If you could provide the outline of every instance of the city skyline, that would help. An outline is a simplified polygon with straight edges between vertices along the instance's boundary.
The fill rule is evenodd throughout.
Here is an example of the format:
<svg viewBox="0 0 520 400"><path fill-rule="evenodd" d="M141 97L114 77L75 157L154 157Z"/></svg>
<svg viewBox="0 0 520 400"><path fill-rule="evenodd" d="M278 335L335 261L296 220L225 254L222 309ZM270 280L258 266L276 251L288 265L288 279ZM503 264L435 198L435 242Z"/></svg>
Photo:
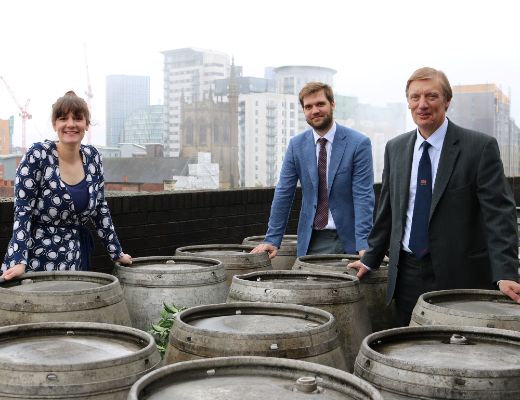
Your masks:
<svg viewBox="0 0 520 400"><path fill-rule="evenodd" d="M104 136L106 76L113 74L150 76L151 104L163 104L163 51L187 47L203 48L228 53L243 70L243 75L262 77L265 66L310 65L332 68L338 71L334 78L334 87L337 93L357 97L361 103L384 105L389 102L404 102L404 86L411 72L421 66L428 65L444 70L453 85L487 83L495 83L511 99L511 117L520 122L520 55L512 50L518 31L511 3L499 0L490 5L483 1L462 1L454 4L441 0L434 7L403 0L391 4L374 0L356 4L330 0L315 11L316 4L309 1L289 1L282 3L269 0L253 5L253 13L240 13L240 2L228 0L225 5L200 0L178 5L157 0L147 1L115 1L86 9L63 1L44 2L8 0L1 5L6 19L0 27L2 41L0 71L22 105L30 97L29 112L34 116L28 123L27 144L52 136L50 110L53 102L71 88L84 98L87 90L87 76L83 42L86 46L91 86L94 96L92 100L93 116L92 143L105 144ZM0 119L15 115L15 146L20 144L20 121L17 108L4 86L0 82Z"/></svg>

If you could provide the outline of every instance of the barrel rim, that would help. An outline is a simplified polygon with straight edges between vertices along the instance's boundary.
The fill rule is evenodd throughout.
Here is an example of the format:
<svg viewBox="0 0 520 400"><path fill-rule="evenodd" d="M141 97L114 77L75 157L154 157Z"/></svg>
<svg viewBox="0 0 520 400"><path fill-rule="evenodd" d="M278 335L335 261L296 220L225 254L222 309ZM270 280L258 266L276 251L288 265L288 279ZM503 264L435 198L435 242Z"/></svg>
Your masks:
<svg viewBox="0 0 520 400"><path fill-rule="evenodd" d="M494 320L505 321L520 321L520 315L518 316L512 315L488 314L481 312L463 311L441 306L434 303L431 303L427 300L439 297L450 296L450 295L463 297L468 295L477 294L491 298L502 298L505 303L517 304L514 301L510 300L508 296L497 290L471 289L452 289L448 290L443 290L428 292L421 295L418 300L416 307L420 306L431 311L437 312L450 315L469 318L493 318Z"/></svg>
<svg viewBox="0 0 520 400"><path fill-rule="evenodd" d="M226 244L209 244L191 245L178 247L175 252L186 252L193 249L197 249L201 248L202 249L221 248L225 249L236 248L244 250L249 250L249 251L253 250L255 246L251 245L235 244ZM249 254L249 252L245 252L242 254ZM261 253L251 253L254 254L263 254Z"/></svg>
<svg viewBox="0 0 520 400"><path fill-rule="evenodd" d="M222 261L213 258L193 256L160 256L138 257L132 259L132 264L125 264L115 263L115 271L120 270L125 272L140 273L148 273L152 274L156 273L167 274L192 274L196 272L195 270L168 270L167 268L163 269L145 269L136 264L147 261L179 260L199 262L208 264L209 265L199 272L210 272L216 270L222 269L223 265Z"/></svg>
<svg viewBox="0 0 520 400"><path fill-rule="evenodd" d="M0 296L3 294L7 294L10 296L20 296L27 297L28 294L35 297L48 296L52 293L57 293L56 296L65 296L86 294L90 294L102 291L111 290L120 286L119 279L114 275L96 272L84 271L50 271L48 272L31 272L25 273L20 276L8 281L5 281L0 284ZM58 291L37 291L33 292L29 291L14 291L1 286L9 285L11 283L20 282L25 279L29 279L34 280L34 278L46 281L55 281L57 277L61 277L63 276L69 276L74 278L85 277L90 277L94 279L110 281L108 283L96 288L92 288ZM81 279L70 279L74 281L86 281Z"/></svg>
<svg viewBox="0 0 520 400"><path fill-rule="evenodd" d="M346 260L351 261L360 260L361 256L357 254L348 254L350 253L340 254L321 254L305 255L296 258L301 262L306 262L306 260L319 259L321 258L327 260L332 260L340 258L340 261ZM376 270L382 268L387 268L390 262L386 259L382 261L380 266Z"/></svg>
<svg viewBox="0 0 520 400"><path fill-rule="evenodd" d="M277 251L284 250L288 250L295 251L297 247L297 235L283 235L279 250ZM242 242L243 245L249 245L251 244L255 246L265 242L266 235L257 235L253 236L250 236L243 239ZM291 241L291 243L288 242Z"/></svg>
<svg viewBox="0 0 520 400"><path fill-rule="evenodd" d="M329 278L336 281L330 282L320 282L318 281L299 285L297 280L293 283L291 281L291 289L314 288L312 287L322 288L342 286L349 287L359 285L360 280L355 276L347 274L341 274L330 272L319 272L300 270L269 270L265 271L255 271L247 273L235 275L233 276L232 283L236 281L240 281L240 284L251 286L257 286L258 282L249 279L255 277L269 276L275 278L286 276L308 276L310 275L320 277ZM286 284L277 282L272 280L267 281L260 281L263 285L268 285L274 288L286 288Z"/></svg>
<svg viewBox="0 0 520 400"><path fill-rule="evenodd" d="M343 385L350 384L373 400L384 400L380 393L374 386L360 378L349 373L335 368L306 361L283 358L255 356L231 356L229 357L217 357L179 362L161 367L150 373L142 377L133 384L128 394L128 400L138 400L141 392L148 386L157 382L173 373L189 372L204 369L224 368L231 371L235 369L244 372L244 376L250 375L273 376L269 372L284 372L288 378L288 374L312 374L312 376L317 376L331 378L327 387L331 386L336 382Z"/></svg>
<svg viewBox="0 0 520 400"><path fill-rule="evenodd" d="M412 337L426 333L449 333L458 334L462 333L466 336L491 338L495 337L505 340L514 340L520 347L520 332L503 329L465 326L433 325L435 326L412 326L389 329L372 333L365 337L362 341L358 355L355 362L355 367L364 368L358 364L359 357L365 357L376 362L378 362L387 367L400 369L413 372L433 375L442 368L425 365L421 365L401 360L395 357L384 355L374 350L371 345L389 338L403 336L405 339L408 335ZM462 368L455 368L449 365L450 373L456 374L467 377L486 377L494 373L495 370L469 370ZM520 372L520 364L517 368L501 369L500 376L519 376Z"/></svg>
<svg viewBox="0 0 520 400"><path fill-rule="evenodd" d="M222 338L229 337L230 333L211 330L196 327L186 322L187 318L195 316L200 313L211 312L222 310L236 309L245 310L271 310L270 315L273 315L273 309L281 315L287 315L282 312L286 310L303 314L309 314L322 319L318 327L311 327L304 331L295 330L291 332L296 336L301 333L306 335L328 331L337 326L336 318L329 312L315 307L286 303L250 302L235 302L231 303L223 303L197 306L191 307L176 314L173 330L175 328L193 331L198 331L207 336L218 338ZM287 332L282 333L263 333L260 335L256 333L240 333L240 337L246 338L262 336L262 338L287 338ZM218 316L231 315L235 315L235 313L230 314L222 314Z"/></svg>
<svg viewBox="0 0 520 400"><path fill-rule="evenodd" d="M259 239L264 238L267 236L265 235L252 235L254 236L249 236L243 239L243 240L254 239ZM297 239L297 234L284 234L283 237L284 238L293 239ZM282 240L283 243L283 238Z"/></svg>
<svg viewBox="0 0 520 400"><path fill-rule="evenodd" d="M27 363L0 362L0 369L7 368L11 370L27 371L27 367L31 367L31 371L40 372L51 371L62 372L88 370L94 368L104 368L116 365L125 365L143 359L143 355L151 357L157 352L153 336L147 332L131 327L113 324L89 322L47 322L43 323L36 323L13 325L0 327L0 336L11 333L23 333L30 337L34 333L41 332L46 329L51 333L66 332L70 330L74 330L100 336L101 331L107 336L116 334L120 334L133 339L135 343L142 343L144 346L130 355L126 355L123 357L115 357L100 361L94 361L77 364L51 364L39 363L38 365ZM23 337L18 334L17 339Z"/></svg>
<svg viewBox="0 0 520 400"><path fill-rule="evenodd" d="M293 303L317 307L327 305L349 304L364 300L364 296L361 291L360 283L358 278L349 274L326 273L295 270L272 270L270 271L259 271L233 276L228 295L228 301L262 301L289 304ZM312 276L332 279L328 281L308 281L302 282L303 279L295 279L291 281L291 277L299 277ZM313 291L321 294L315 301L310 301L308 294ZM259 281L255 279L263 276L268 276L274 280ZM276 278L285 279L285 282L276 281ZM274 296L267 300L265 296Z"/></svg>

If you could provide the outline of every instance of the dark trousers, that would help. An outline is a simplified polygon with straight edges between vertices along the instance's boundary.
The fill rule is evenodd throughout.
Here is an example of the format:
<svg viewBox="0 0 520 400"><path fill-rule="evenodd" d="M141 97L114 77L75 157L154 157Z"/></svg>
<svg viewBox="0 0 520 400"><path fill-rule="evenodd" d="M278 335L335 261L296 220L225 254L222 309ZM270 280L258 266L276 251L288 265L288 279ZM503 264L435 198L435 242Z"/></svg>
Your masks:
<svg viewBox="0 0 520 400"><path fill-rule="evenodd" d="M399 259L397 281L394 296L396 306L397 318L397 322L399 326L408 326L410 322L413 309L420 295L427 292L434 290L435 280L431 259L429 254L419 260L412 254L401 250Z"/></svg>
<svg viewBox="0 0 520 400"><path fill-rule="evenodd" d="M307 253L308 255L319 254L344 254L344 248L338 235L336 230L327 230L313 230L309 246Z"/></svg>

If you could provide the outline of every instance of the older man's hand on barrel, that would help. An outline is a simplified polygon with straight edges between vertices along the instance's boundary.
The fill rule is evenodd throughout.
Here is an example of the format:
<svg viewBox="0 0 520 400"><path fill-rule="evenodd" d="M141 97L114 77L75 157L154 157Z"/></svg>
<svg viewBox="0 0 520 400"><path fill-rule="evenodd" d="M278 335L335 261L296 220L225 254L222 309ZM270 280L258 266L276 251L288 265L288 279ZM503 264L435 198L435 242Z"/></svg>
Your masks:
<svg viewBox="0 0 520 400"><path fill-rule="evenodd" d="M356 270L358 271L356 275L357 279L362 279L364 275L366 275L370 270L359 260L357 260L347 265L347 268L351 268Z"/></svg>
<svg viewBox="0 0 520 400"><path fill-rule="evenodd" d="M278 248L273 245L269 243L262 243L258 245L252 250L251 249L251 253L256 253L267 252L268 254L269 259L271 259L275 257L277 253Z"/></svg>
<svg viewBox="0 0 520 400"><path fill-rule="evenodd" d="M514 301L520 304L520 283L510 280L502 280L498 281L498 287L501 292L505 294L509 297Z"/></svg>

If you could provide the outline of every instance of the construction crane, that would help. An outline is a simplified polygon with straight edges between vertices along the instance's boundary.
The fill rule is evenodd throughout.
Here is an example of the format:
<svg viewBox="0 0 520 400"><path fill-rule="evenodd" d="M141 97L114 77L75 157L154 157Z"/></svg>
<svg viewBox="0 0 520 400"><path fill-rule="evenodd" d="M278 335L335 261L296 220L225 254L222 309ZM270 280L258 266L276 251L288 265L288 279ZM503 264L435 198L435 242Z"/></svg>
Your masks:
<svg viewBox="0 0 520 400"><path fill-rule="evenodd" d="M84 49L85 61L86 69L87 87L87 91L85 92L87 104L92 118L91 98L92 100L93 95L90 80L90 79L87 54L86 44L83 45ZM90 126L87 132L87 143L91 145L91 128Z"/></svg>
<svg viewBox="0 0 520 400"><path fill-rule="evenodd" d="M28 111L28 106L31 99L26 100L25 106L22 107L18 101L14 93L4 78L1 75L0 78L4 83L9 93L16 105L20 111L20 115L22 119L22 151L25 152L26 150L26 126L27 120L32 118L32 115Z"/></svg>

